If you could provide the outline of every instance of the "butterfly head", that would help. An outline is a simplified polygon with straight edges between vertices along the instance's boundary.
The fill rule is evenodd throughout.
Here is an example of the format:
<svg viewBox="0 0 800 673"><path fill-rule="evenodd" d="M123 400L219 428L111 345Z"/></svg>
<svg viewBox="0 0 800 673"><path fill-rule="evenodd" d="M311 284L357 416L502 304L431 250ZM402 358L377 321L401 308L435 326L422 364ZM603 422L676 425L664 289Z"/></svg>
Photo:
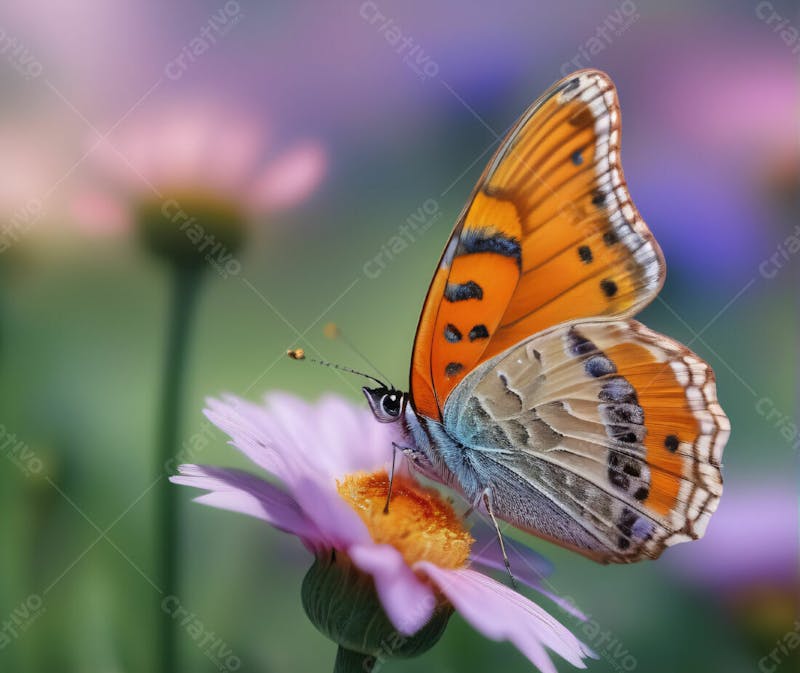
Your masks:
<svg viewBox="0 0 800 673"><path fill-rule="evenodd" d="M378 421L384 423L389 423L397 421L401 416L407 400L407 394L392 388L382 386L375 388L363 387L362 390L366 397L372 411Z"/></svg>
<svg viewBox="0 0 800 673"><path fill-rule="evenodd" d="M366 386L362 388L372 411L378 421L384 423L395 422L400 418L405 407L408 394L396 389L390 384L388 385L381 380L373 376L348 367L312 358L307 358L302 348L287 350L287 356L294 360L309 360L317 364L358 375L376 383L377 387L371 388Z"/></svg>

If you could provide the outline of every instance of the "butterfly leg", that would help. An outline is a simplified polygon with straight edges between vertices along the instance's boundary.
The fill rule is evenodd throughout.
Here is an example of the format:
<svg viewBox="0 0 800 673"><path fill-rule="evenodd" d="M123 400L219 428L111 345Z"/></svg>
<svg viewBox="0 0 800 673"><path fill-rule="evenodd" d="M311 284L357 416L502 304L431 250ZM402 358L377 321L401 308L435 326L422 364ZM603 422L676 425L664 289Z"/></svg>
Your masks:
<svg viewBox="0 0 800 673"><path fill-rule="evenodd" d="M387 497L383 513L388 515L389 511L389 507L392 493L395 470L397 450L399 449L405 453L410 449L403 447L393 441L392 446L393 450Z"/></svg>
<svg viewBox="0 0 800 673"><path fill-rule="evenodd" d="M491 501L491 491L487 487L482 494L482 498L488 514L495 529L506 569L510 578L511 582L513 588L517 589L517 584L511 569L510 563L501 531L497 520L494 513Z"/></svg>

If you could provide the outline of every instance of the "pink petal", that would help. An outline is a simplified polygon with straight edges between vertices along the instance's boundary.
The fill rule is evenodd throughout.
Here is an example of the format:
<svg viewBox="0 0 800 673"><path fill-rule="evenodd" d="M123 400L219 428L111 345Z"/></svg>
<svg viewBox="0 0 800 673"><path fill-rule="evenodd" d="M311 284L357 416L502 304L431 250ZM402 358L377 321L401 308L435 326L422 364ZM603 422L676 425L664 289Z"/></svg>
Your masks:
<svg viewBox="0 0 800 673"><path fill-rule="evenodd" d="M297 503L287 494L276 486L254 476L237 470L195 465L181 465L179 469L180 475L169 478L172 483L203 489L211 492L196 498L197 502L220 508L245 514L264 520L279 529L295 535L311 543L320 542L322 537L314 525L304 514Z"/></svg>
<svg viewBox="0 0 800 673"><path fill-rule="evenodd" d="M320 414L319 409L291 395L273 394L268 399L268 409L231 396L226 397L224 402L210 400L206 415L216 425L232 437L232 444L258 465L280 479L311 521L315 524L331 547L342 548L348 544L370 540L369 534L361 518L338 494L335 479L320 466L323 461L320 457L324 449L316 433Z"/></svg>
<svg viewBox="0 0 800 673"><path fill-rule="evenodd" d="M216 400L208 400L208 407L204 412L207 418L216 426L231 437L231 444L258 466L277 477L286 484L291 486L293 471L291 464L284 460L284 455L280 452L267 440L260 435L257 428L251 426L234 405L220 402Z"/></svg>
<svg viewBox="0 0 800 673"><path fill-rule="evenodd" d="M349 545L357 543L367 543L371 540L369 532L363 521L352 507L340 497L333 483L330 487L310 478L299 481L291 492L303 510L325 537L329 547L345 550Z"/></svg>
<svg viewBox="0 0 800 673"><path fill-rule="evenodd" d="M361 408L339 396L329 395L321 399L317 406L318 412L315 419L315 441L320 448L319 459L327 474L334 478L340 478L344 475L359 471L371 472L386 467L391 459L392 441L395 437L393 429L390 425L378 423L371 412L366 408Z"/></svg>
<svg viewBox="0 0 800 673"><path fill-rule="evenodd" d="M108 193L97 191L88 191L77 195L71 206L72 215L78 229L90 234L109 235L116 235L130 230L133 225L130 207L120 199Z"/></svg>
<svg viewBox="0 0 800 673"><path fill-rule="evenodd" d="M415 567L425 573L442 591L462 615L474 628L490 638L499 641L509 640L535 665L546 673L557 673L555 668L545 649L549 648L577 667L586 668L583 659L591 653L573 634L539 606L515 591L477 572L468 569L446 570L427 562L420 562Z"/></svg>
<svg viewBox="0 0 800 673"><path fill-rule="evenodd" d="M215 129L215 137L210 149L210 155L204 163L205 180L227 193L235 194L238 198L246 198L246 185L255 168L259 158L264 150L265 140L265 132L262 124L257 125L243 116L227 119Z"/></svg>
<svg viewBox="0 0 800 673"><path fill-rule="evenodd" d="M389 545L353 545L347 551L348 555L361 570L373 576L377 592L388 617L396 628L404 635L412 635L428 622L436 605L436 598L431 588L419 580L396 548Z"/></svg>
<svg viewBox="0 0 800 673"><path fill-rule="evenodd" d="M245 198L243 182L252 172L259 154L263 149L263 135L258 126L239 111L231 108L223 109L207 101L185 102L159 114L155 120L153 129L147 129L148 134L140 140L153 145L156 163L154 169L153 180L162 185L219 191L233 198Z"/></svg>
<svg viewBox="0 0 800 673"><path fill-rule="evenodd" d="M284 453L291 451L298 461L302 461L305 471L319 477L327 477L328 473L322 466L320 459L325 450L320 441L317 428L320 415L317 407L294 395L280 392L274 392L265 397L264 406L241 403L242 407L247 410L250 417L267 436L273 438L274 443Z"/></svg>
<svg viewBox="0 0 800 673"><path fill-rule="evenodd" d="M252 207L257 210L275 210L288 207L307 198L320 182L326 168L327 161L325 152L320 145L312 142L306 142L280 156L265 169L255 180L251 189L250 202Z"/></svg>
<svg viewBox="0 0 800 673"><path fill-rule="evenodd" d="M92 150L92 160L102 170L105 178L110 179L130 193L149 192L149 183L161 190L186 189L195 191L210 190L237 199L245 199L245 180L252 174L258 157L263 148L263 135L257 125L233 108L221 108L207 100L182 100L156 108L102 142ZM89 148L97 142L96 138L91 138Z"/></svg>
<svg viewBox="0 0 800 673"><path fill-rule="evenodd" d="M149 130L148 134L141 137L138 142L152 144L154 151L153 181L161 185L175 185L179 186L194 185L201 181L206 160L207 146L214 131L213 124L202 111L193 113L184 109L182 114L175 111L161 119L157 128Z"/></svg>
<svg viewBox="0 0 800 673"><path fill-rule="evenodd" d="M153 148L146 143L137 142L126 137L118 140L115 133L109 138L97 139L94 135L86 139L85 150L95 168L92 172L94 183L122 196L129 201L153 195L152 186L155 181Z"/></svg>
<svg viewBox="0 0 800 673"><path fill-rule="evenodd" d="M223 401L209 400L205 415L217 426L231 437L233 445L259 466L278 477L291 489L300 478L319 477L322 473L317 467L313 458L317 448L312 430L314 425L307 422L313 412L313 407L296 396L276 394L269 397L270 409L233 396L225 396Z"/></svg>
<svg viewBox="0 0 800 673"><path fill-rule="evenodd" d="M331 482L347 474L361 470L370 471L386 466L391 458L391 445L396 429L376 422L370 411L331 394L313 406L293 395L281 393L270 393L262 406L231 396L226 396L223 401L209 400L206 415L210 420L233 438L235 446L244 452L249 458L287 483L291 482L291 474L313 475L322 481Z"/></svg>

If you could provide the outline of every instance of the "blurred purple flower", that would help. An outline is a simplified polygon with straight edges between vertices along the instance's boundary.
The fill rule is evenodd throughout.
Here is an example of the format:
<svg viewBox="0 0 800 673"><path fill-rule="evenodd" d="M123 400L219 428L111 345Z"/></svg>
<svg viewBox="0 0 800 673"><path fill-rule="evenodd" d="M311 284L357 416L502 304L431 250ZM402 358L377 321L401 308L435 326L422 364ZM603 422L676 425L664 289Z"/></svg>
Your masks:
<svg viewBox="0 0 800 673"><path fill-rule="evenodd" d="M764 211L761 196L755 193L758 186L751 183L741 173L719 165L714 159L707 156L687 156L692 153L685 147L668 148L654 143L650 146L646 157L625 155L625 167L633 198L665 253L668 270L706 286L738 289L758 273L758 266L769 249L770 231L763 224Z"/></svg>
<svg viewBox="0 0 800 673"><path fill-rule="evenodd" d="M414 634L431 619L439 590L474 628L493 640L509 640L540 670L556 673L545 648L551 649L579 668L590 652L569 631L534 602L468 566L496 569L499 565L496 538L475 542L451 507L436 491L424 489L410 477L396 476L390 513L383 514L388 485L387 464L390 457L392 434L390 427L375 423L371 413L332 395L313 406L289 395L272 394L261 407L233 397L210 402L206 415L213 423L231 436L232 444L257 465L280 480L282 487L239 471L185 464L172 482L208 490L197 502L258 517L276 528L297 536L312 553L328 558L333 550L373 578L378 595L391 623L403 634ZM539 581L546 566L539 556L515 544L512 560L520 580L541 591Z"/></svg>
<svg viewBox="0 0 800 673"><path fill-rule="evenodd" d="M798 545L798 498L797 487L789 482L772 482L755 484L727 485L726 493L703 540L695 545L687 555L683 549L675 549L668 558L673 569L688 581L730 597L747 593L751 589L774 587L781 589L798 586L798 561L800 549Z"/></svg>

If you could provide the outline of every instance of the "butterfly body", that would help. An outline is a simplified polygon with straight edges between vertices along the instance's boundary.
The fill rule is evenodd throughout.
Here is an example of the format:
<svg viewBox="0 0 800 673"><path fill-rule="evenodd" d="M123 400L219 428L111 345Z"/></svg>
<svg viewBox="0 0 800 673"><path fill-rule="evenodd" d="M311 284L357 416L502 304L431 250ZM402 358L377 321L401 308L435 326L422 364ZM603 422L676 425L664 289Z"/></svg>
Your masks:
<svg viewBox="0 0 800 673"><path fill-rule="evenodd" d="M602 562L628 562L657 557L670 544L700 537L721 495L720 460L730 425L718 403L711 368L687 348L629 319L655 297L665 278L663 255L628 195L619 159L619 107L613 85L604 73L583 70L555 84L519 119L485 170L444 251L423 308L412 357L410 394L380 389L364 389L378 419L402 422L407 432L407 457L423 474L453 488L497 518Z"/></svg>

